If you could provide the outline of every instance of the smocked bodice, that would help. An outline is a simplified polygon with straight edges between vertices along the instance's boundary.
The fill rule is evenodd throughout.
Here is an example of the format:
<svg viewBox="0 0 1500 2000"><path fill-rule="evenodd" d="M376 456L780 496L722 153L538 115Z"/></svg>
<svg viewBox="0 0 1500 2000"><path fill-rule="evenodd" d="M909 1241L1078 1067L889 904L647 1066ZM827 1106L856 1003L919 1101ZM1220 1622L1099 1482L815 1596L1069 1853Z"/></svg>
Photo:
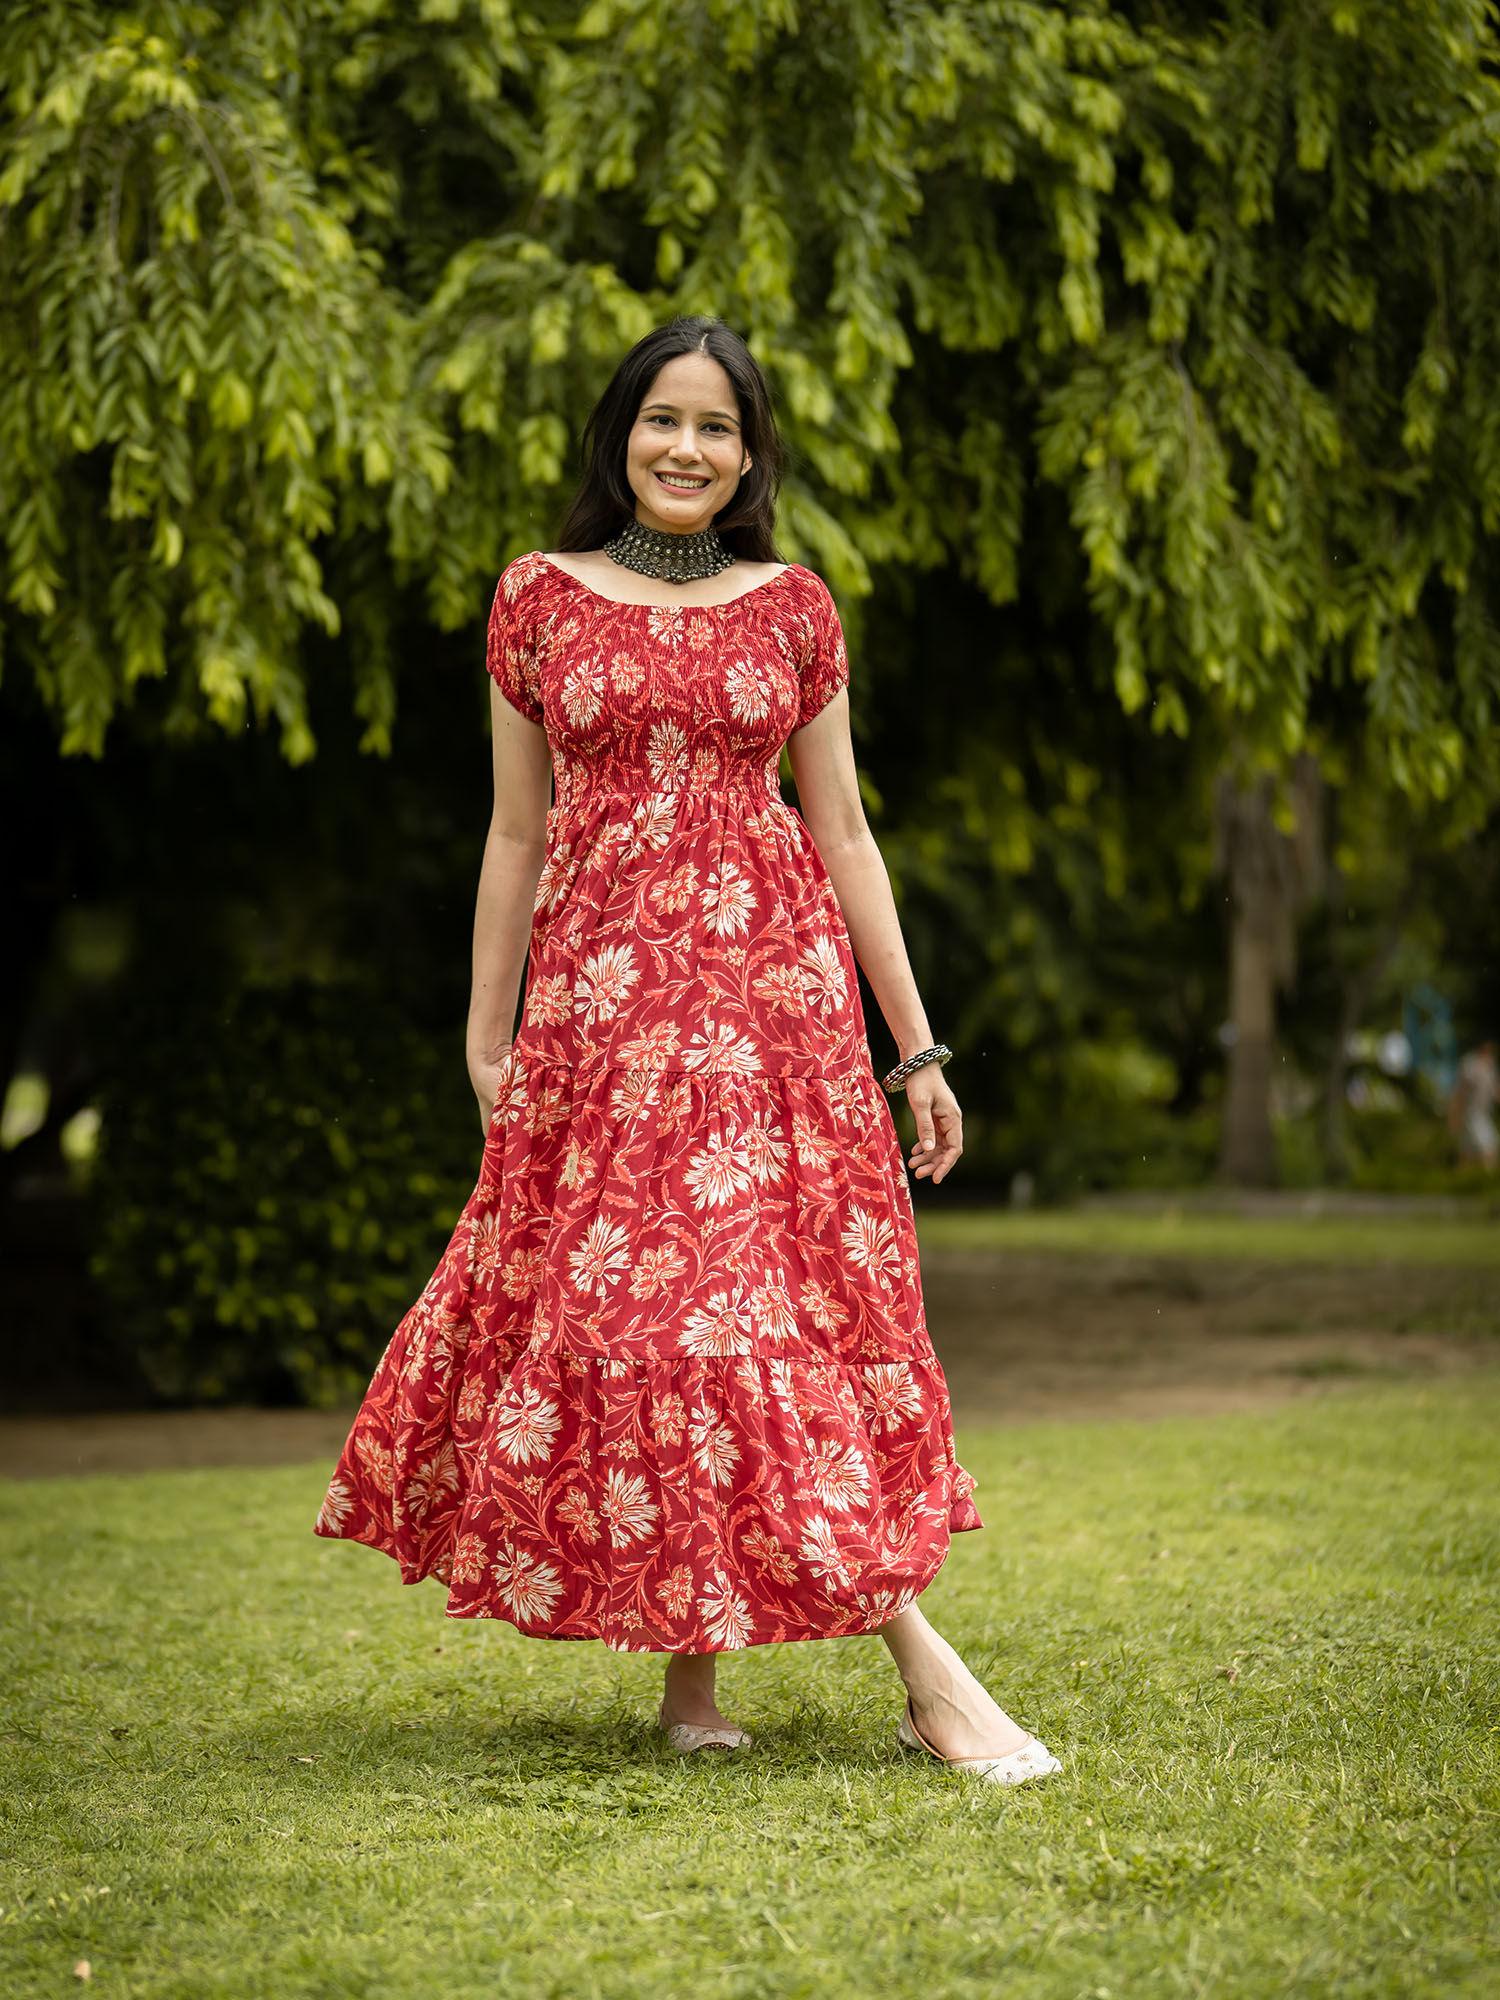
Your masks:
<svg viewBox="0 0 1500 2000"><path fill-rule="evenodd" d="M557 807L581 805L591 794L639 797L642 793L721 792L757 801L778 795L781 746L847 681L847 661L836 609L819 577L796 564L725 605L663 607L615 602L594 592L538 552L514 562L502 577L491 622L489 669L514 707L547 728Z"/></svg>
<svg viewBox="0 0 1500 2000"><path fill-rule="evenodd" d="M511 564L500 581L490 628L488 667L511 705L546 729L555 781L528 963L526 1004L516 1046L566 1065L804 1075L853 1058L863 1032L852 952L828 876L804 822L780 797L780 748L848 682L847 658L838 613L822 580L796 564L727 605L667 607L623 604L599 596L536 552Z"/></svg>

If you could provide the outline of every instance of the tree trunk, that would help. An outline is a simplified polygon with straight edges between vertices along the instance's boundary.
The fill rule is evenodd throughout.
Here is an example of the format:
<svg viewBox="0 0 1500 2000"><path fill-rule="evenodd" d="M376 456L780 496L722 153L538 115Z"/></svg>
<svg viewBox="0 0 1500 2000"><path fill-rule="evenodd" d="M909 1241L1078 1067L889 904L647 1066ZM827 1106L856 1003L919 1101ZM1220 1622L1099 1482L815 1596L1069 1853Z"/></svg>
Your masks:
<svg viewBox="0 0 1500 2000"><path fill-rule="evenodd" d="M1271 1113L1277 995L1294 977L1297 911L1322 888L1322 785L1315 761L1304 753L1294 760L1289 774L1294 829L1286 835L1276 825L1276 787L1265 772L1243 784L1228 772L1220 779L1217 801L1217 837L1221 869L1227 880L1231 910L1229 993L1231 1030L1220 1156L1221 1176L1242 1186L1274 1186L1278 1176Z"/></svg>
<svg viewBox="0 0 1500 2000"><path fill-rule="evenodd" d="M1230 1014L1233 1035L1228 1054L1227 1084L1221 1139L1221 1171L1225 1178L1244 1186L1273 1186L1278 1178L1270 1105L1278 958L1278 935L1264 882L1250 894L1233 894L1229 974Z"/></svg>

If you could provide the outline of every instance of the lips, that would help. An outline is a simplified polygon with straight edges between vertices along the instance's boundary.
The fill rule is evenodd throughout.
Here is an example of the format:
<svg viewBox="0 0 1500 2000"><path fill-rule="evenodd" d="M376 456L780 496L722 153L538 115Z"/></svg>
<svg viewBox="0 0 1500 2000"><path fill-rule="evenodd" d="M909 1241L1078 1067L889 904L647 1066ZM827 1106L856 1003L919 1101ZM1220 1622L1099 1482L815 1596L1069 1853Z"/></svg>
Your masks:
<svg viewBox="0 0 1500 2000"><path fill-rule="evenodd" d="M695 492L703 490L711 482L706 478L683 476L684 483L678 484L675 476L665 476L658 472L652 475L669 490L681 492Z"/></svg>

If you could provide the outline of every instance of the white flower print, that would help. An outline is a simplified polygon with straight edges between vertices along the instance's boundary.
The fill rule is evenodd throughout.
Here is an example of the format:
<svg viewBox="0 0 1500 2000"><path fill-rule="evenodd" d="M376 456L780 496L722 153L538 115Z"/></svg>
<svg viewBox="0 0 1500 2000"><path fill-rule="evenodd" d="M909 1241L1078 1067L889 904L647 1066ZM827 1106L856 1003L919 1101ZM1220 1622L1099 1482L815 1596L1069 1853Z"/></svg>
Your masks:
<svg viewBox="0 0 1500 2000"><path fill-rule="evenodd" d="M887 1569L894 1569L907 1560L916 1542L922 1520L927 1510L918 1505L910 1509L910 1518L904 1513L900 1518L889 1521L879 1541L878 1553L882 1566Z"/></svg>
<svg viewBox="0 0 1500 2000"><path fill-rule="evenodd" d="M656 880L650 891L650 901L660 915L672 914L687 910L696 891L698 872L695 864L689 862Z"/></svg>
<svg viewBox="0 0 1500 2000"><path fill-rule="evenodd" d="M657 852L665 847L671 839L675 827L678 805L678 795L670 790L650 793L634 810L632 823L643 847Z"/></svg>
<svg viewBox="0 0 1500 2000"><path fill-rule="evenodd" d="M668 1067L676 1054L678 1043L678 1028L670 1021L659 1021L650 1024L638 1034L621 1042L618 1048L619 1061L626 1066L640 1069L661 1070Z"/></svg>
<svg viewBox="0 0 1500 2000"><path fill-rule="evenodd" d="M778 1273L768 1277L753 1295L752 1308L754 1321L762 1336L769 1342L783 1343L795 1339L798 1329L795 1309L784 1274Z"/></svg>
<svg viewBox="0 0 1500 2000"><path fill-rule="evenodd" d="M899 1616L915 1599L915 1593L909 1588L898 1591L878 1589L861 1600L867 1618L869 1630L873 1630Z"/></svg>
<svg viewBox="0 0 1500 2000"><path fill-rule="evenodd" d="M771 1185L786 1177L789 1149L784 1133L777 1127L755 1122L746 1131L744 1144L752 1175L760 1185Z"/></svg>
<svg viewBox="0 0 1500 2000"><path fill-rule="evenodd" d="M454 1550L451 1566L451 1580L458 1584L471 1584L480 1581L483 1575L485 1550L483 1537L473 1532L461 1536Z"/></svg>
<svg viewBox="0 0 1500 2000"><path fill-rule="evenodd" d="M758 722L766 716L770 705L767 690L752 662L742 657L729 662L724 671L724 688L731 712L739 723L749 725Z"/></svg>
<svg viewBox="0 0 1500 2000"><path fill-rule="evenodd" d="M564 673L559 684L561 704L570 726L576 732L584 734L600 714L605 696L605 679L602 667L594 660L581 660Z"/></svg>
<svg viewBox="0 0 1500 2000"><path fill-rule="evenodd" d="M793 1144L799 1164L818 1170L825 1168L840 1156L841 1148L806 1115L799 1113L793 1115Z"/></svg>
<svg viewBox="0 0 1500 2000"><path fill-rule="evenodd" d="M735 1035L732 1029L716 1023L710 1023L703 1034L683 1051L684 1066L689 1069L703 1069L743 1076L757 1075L761 1068L759 1052L755 1043L748 1037Z"/></svg>
<svg viewBox="0 0 1500 2000"><path fill-rule="evenodd" d="M920 1415L923 1409L922 1396L908 1364L903 1362L870 1365L864 1371L861 1384L861 1401L868 1426L872 1430L897 1430L907 1418Z"/></svg>
<svg viewBox="0 0 1500 2000"><path fill-rule="evenodd" d="M574 994L574 1008L581 1011L586 1025L615 1018L641 976L633 951L627 944L605 947L585 958L580 968Z"/></svg>
<svg viewBox="0 0 1500 2000"><path fill-rule="evenodd" d="M695 1153L684 1172L684 1182L698 1209L726 1206L751 1186L752 1178L744 1140L716 1142Z"/></svg>
<svg viewBox="0 0 1500 2000"><path fill-rule="evenodd" d="M634 1298L649 1299L666 1294L687 1269L687 1260L673 1243L647 1248L640 1252L631 1274L629 1290Z"/></svg>
<svg viewBox="0 0 1500 2000"><path fill-rule="evenodd" d="M716 1571L698 1600L698 1612L705 1622L707 1636L713 1645L726 1649L740 1648L749 1644L753 1626L749 1604L720 1571Z"/></svg>
<svg viewBox="0 0 1500 2000"><path fill-rule="evenodd" d="M841 1235L841 1243L851 1262L858 1267L868 1269L882 1288L889 1288L892 1276L900 1270L900 1256L889 1218L855 1204Z"/></svg>
<svg viewBox="0 0 1500 2000"><path fill-rule="evenodd" d="M763 1528L756 1526L746 1532L742 1545L745 1554L763 1571L782 1584L792 1583L796 1576L796 1562L790 1550Z"/></svg>
<svg viewBox="0 0 1500 2000"><path fill-rule="evenodd" d="M789 964L772 964L759 973L752 984L751 990L755 999L785 1012L800 1016L805 1010L803 978L797 967Z"/></svg>
<svg viewBox="0 0 1500 2000"><path fill-rule="evenodd" d="M658 1102L661 1088L659 1074L652 1068L629 1068L621 1071L611 1093L610 1110L614 1117L626 1121L638 1118Z"/></svg>
<svg viewBox="0 0 1500 2000"><path fill-rule="evenodd" d="M495 1416L495 1441L499 1450L519 1464L547 1460L562 1423L562 1413L556 1402L543 1394L536 1384L527 1384L518 1397L508 1388Z"/></svg>
<svg viewBox="0 0 1500 2000"><path fill-rule="evenodd" d="M678 607L653 607L649 611L646 623L649 636L654 641L674 648L681 643L686 634L686 623L683 610Z"/></svg>
<svg viewBox="0 0 1500 2000"><path fill-rule="evenodd" d="M525 1250L512 1250L501 1275L501 1287L508 1297L519 1299L529 1297L537 1291L541 1281L543 1265L543 1253L538 1247Z"/></svg>
<svg viewBox="0 0 1500 2000"><path fill-rule="evenodd" d="M690 1418L689 1434L694 1460L700 1471L704 1472L716 1488L726 1486L741 1457L730 1429L720 1412L712 1410L695 1410Z"/></svg>
<svg viewBox="0 0 1500 2000"><path fill-rule="evenodd" d="M569 1020L572 1012L572 987L567 975L559 973L544 976L528 987L524 1016L526 1025L533 1029L559 1025Z"/></svg>
<svg viewBox="0 0 1500 2000"><path fill-rule="evenodd" d="M660 721L651 724L646 745L646 765L653 782L664 790L672 790L672 780L681 781L688 769L690 754L686 735L680 724L672 721Z"/></svg>
<svg viewBox="0 0 1500 2000"><path fill-rule="evenodd" d="M773 1397L790 1413L799 1412L794 1372L791 1363L784 1357L770 1357L766 1364L766 1376L767 1384Z"/></svg>
<svg viewBox="0 0 1500 2000"><path fill-rule="evenodd" d="M839 1544L835 1530L825 1514L813 1514L805 1520L799 1551L814 1575L824 1580L846 1587L851 1583L851 1576L847 1561Z"/></svg>
<svg viewBox="0 0 1500 2000"><path fill-rule="evenodd" d="M611 1543L616 1547L626 1546L632 1540L644 1541L651 1535L657 1522L659 1510L650 1498L646 1480L640 1473L628 1474L616 1465L608 1470L604 1497L600 1504L600 1512L607 1524Z"/></svg>
<svg viewBox="0 0 1500 2000"><path fill-rule="evenodd" d="M460 1483L455 1450L451 1441L445 1441L435 1454L421 1462L407 1480L407 1502L411 1518L417 1522L425 1521L433 1505L445 1495L456 1492Z"/></svg>
<svg viewBox="0 0 1500 2000"><path fill-rule="evenodd" d="M562 839L546 853L538 880L534 901L534 913L548 912L561 902L578 871L579 862L574 858L571 843Z"/></svg>
<svg viewBox="0 0 1500 2000"><path fill-rule="evenodd" d="M639 656L628 651L616 650L609 661L609 673L611 686L618 694L631 694L645 678L645 667Z"/></svg>
<svg viewBox="0 0 1500 2000"><path fill-rule="evenodd" d="M830 1292L824 1287L810 1280L803 1285L800 1295L801 1307L820 1331L833 1332L845 1324L848 1316Z"/></svg>
<svg viewBox="0 0 1500 2000"><path fill-rule="evenodd" d="M317 1518L317 1528L324 1533L333 1533L340 1529L349 1518L353 1504L353 1496L347 1484L336 1476L330 1483Z"/></svg>
<svg viewBox="0 0 1500 2000"><path fill-rule="evenodd" d="M853 1445L831 1438L815 1441L806 1468L806 1476L813 1491L822 1504L835 1511L848 1511L867 1500L869 1490L869 1472L861 1456Z"/></svg>
<svg viewBox="0 0 1500 2000"><path fill-rule="evenodd" d="M802 953L798 961L804 996L808 1003L824 1011L843 1008L847 991L846 973L835 942L830 936L824 934L815 938L810 948Z"/></svg>
<svg viewBox="0 0 1500 2000"><path fill-rule="evenodd" d="M727 863L721 870L711 871L704 885L702 900L703 915L707 925L718 937L747 936L757 905L752 888L741 870L732 863Z"/></svg>
<svg viewBox="0 0 1500 2000"><path fill-rule="evenodd" d="M509 1249L509 1231L504 1217L497 1209L474 1216L470 1223L472 1268L475 1276L493 1277L502 1269Z"/></svg>
<svg viewBox="0 0 1500 2000"><path fill-rule="evenodd" d="M878 1087L871 1076L862 1082L856 1072L850 1071L828 1081L828 1101L831 1109L840 1120L846 1123L854 1121L862 1128L868 1124L869 1101Z"/></svg>
<svg viewBox="0 0 1500 2000"><path fill-rule="evenodd" d="M697 1308L688 1315L679 1334L678 1345L684 1352L702 1355L735 1355L752 1351L755 1343L754 1333L741 1299L721 1292L710 1295L704 1307Z"/></svg>
<svg viewBox="0 0 1500 2000"><path fill-rule="evenodd" d="M407 1353L401 1372L404 1380L413 1381L429 1373L436 1375L445 1371L451 1362L451 1344L442 1336L435 1338L431 1327L414 1322Z"/></svg>
<svg viewBox="0 0 1500 2000"><path fill-rule="evenodd" d="M499 1596L519 1620L528 1622L546 1617L562 1594L563 1586L558 1569L553 1564L541 1561L534 1553L505 1544L498 1558L491 1566L491 1575Z"/></svg>
<svg viewBox="0 0 1500 2000"><path fill-rule="evenodd" d="M599 1212L592 1218L582 1242L567 1256L573 1283L578 1291L602 1293L630 1268L634 1255L630 1230Z"/></svg>
<svg viewBox="0 0 1500 2000"><path fill-rule="evenodd" d="M692 1601L693 1577L690 1565L680 1563L657 1586L657 1595L671 1618L680 1619L687 1613Z"/></svg>
<svg viewBox="0 0 1500 2000"><path fill-rule="evenodd" d="M389 1488L392 1482L393 1463L390 1448L380 1437L359 1429L353 1439L353 1450L368 1475L382 1487Z"/></svg>

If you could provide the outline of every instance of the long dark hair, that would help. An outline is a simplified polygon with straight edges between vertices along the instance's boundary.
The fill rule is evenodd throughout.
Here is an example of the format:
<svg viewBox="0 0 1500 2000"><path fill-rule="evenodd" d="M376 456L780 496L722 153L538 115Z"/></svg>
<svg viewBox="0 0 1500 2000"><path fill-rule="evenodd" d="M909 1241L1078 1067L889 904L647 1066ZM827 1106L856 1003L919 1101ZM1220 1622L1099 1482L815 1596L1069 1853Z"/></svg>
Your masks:
<svg viewBox="0 0 1500 2000"><path fill-rule="evenodd" d="M720 363L731 380L739 410L743 446L751 458L751 470L741 478L735 494L713 519L713 526L733 556L752 561L783 561L774 540L775 507L786 458L766 380L743 338L722 320L712 315L680 315L644 336L626 354L584 424L580 439L581 479L562 522L556 546L560 553L598 548L635 516L636 497L626 475L627 437L652 384L665 363L681 355L700 351Z"/></svg>

